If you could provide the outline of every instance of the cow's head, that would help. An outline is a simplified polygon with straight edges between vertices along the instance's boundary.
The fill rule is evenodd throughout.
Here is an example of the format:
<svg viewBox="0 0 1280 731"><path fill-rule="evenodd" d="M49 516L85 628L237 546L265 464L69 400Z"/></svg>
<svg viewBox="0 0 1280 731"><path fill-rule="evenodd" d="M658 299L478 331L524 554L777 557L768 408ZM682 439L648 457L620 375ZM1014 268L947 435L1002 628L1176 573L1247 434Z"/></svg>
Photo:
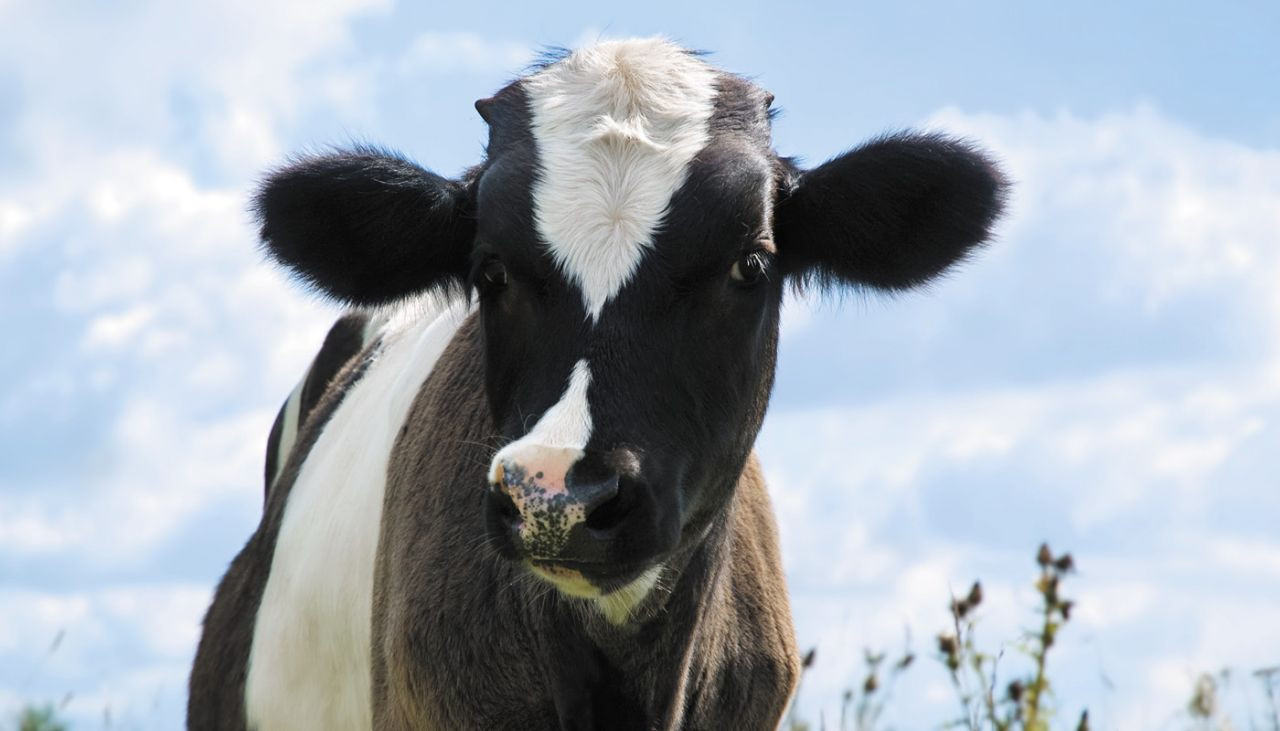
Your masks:
<svg viewBox="0 0 1280 731"><path fill-rule="evenodd" d="M506 552L571 595L644 594L665 558L698 540L723 512L763 419L774 375L780 304L787 281L886 290L906 290L934 279L984 241L1001 209L1004 181L991 162L964 142L932 134L902 134L877 139L811 170L800 170L771 149L771 94L663 40L606 42L551 62L476 105L490 127L486 161L459 180L442 179L397 156L367 148L300 160L271 176L257 200L268 252L324 293L353 305L379 305L433 289L453 289L477 297L483 325L488 403L503 442L485 477L488 530Z"/></svg>

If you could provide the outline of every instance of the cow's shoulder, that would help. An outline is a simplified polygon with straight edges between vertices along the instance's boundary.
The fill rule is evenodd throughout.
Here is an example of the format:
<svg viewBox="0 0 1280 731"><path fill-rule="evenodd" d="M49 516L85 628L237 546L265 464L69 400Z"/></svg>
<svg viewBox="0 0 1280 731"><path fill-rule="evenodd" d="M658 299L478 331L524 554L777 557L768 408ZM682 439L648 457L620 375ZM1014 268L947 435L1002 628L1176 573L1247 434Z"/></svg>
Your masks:
<svg viewBox="0 0 1280 731"><path fill-rule="evenodd" d="M386 321L386 316L363 311L349 311L334 322L304 375L280 407L268 438L265 459L265 495L269 493L273 484L277 481L308 423L318 413L317 408L326 393L335 388L348 388L351 384L338 378L339 373L377 339Z"/></svg>

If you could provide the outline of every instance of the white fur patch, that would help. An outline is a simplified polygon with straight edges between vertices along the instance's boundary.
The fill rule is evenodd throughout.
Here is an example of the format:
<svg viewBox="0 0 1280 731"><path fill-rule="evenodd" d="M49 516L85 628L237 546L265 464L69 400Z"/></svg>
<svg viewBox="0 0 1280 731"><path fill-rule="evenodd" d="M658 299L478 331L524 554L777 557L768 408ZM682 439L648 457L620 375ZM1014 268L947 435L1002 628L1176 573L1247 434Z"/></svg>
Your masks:
<svg viewBox="0 0 1280 731"><path fill-rule="evenodd" d="M591 382L591 375L588 363L585 359L576 362L571 372L569 382L560 401L547 410L534 427L521 441L528 441L541 446L584 449L593 429L587 393Z"/></svg>
<svg viewBox="0 0 1280 731"><path fill-rule="evenodd" d="M498 482L503 461L514 459L519 462L518 455L526 449L542 447L583 450L590 438L592 430L592 421L587 393L591 380L590 368L586 360L579 360L574 366L566 389L560 400L545 412L530 432L520 439L508 444L493 457L489 472L490 483Z"/></svg>
<svg viewBox="0 0 1280 731"><path fill-rule="evenodd" d="M604 42L578 51L526 81L533 117L532 126L542 166L533 191L535 223L557 263L582 292L590 318L596 320L605 304L629 281L666 212L670 199L684 182L688 164L709 140L709 121L714 110L716 72L701 60L662 38Z"/></svg>
<svg viewBox="0 0 1280 731"><path fill-rule="evenodd" d="M575 570L543 566L529 563L529 568L535 575L552 584L562 593L576 598L587 599L606 620L615 625L624 625L632 618L633 612L658 583L664 567L660 564L652 566L631 582L612 592L605 594L583 577L581 573Z"/></svg>
<svg viewBox="0 0 1280 731"><path fill-rule="evenodd" d="M302 418L301 409L302 393L311 375L314 362L307 370L286 399L278 444L276 451L276 468L271 478L272 485L283 471L293 447L302 428ZM380 313L370 313L362 330L361 350L374 340L387 323L387 316Z"/></svg>
<svg viewBox="0 0 1280 731"><path fill-rule="evenodd" d="M310 368L291 392L286 402L276 453L276 467L271 479L273 484L285 467L287 460L296 441L299 425L302 392L310 373Z"/></svg>
<svg viewBox="0 0 1280 731"><path fill-rule="evenodd" d="M648 569L637 578L625 586L609 594L602 595L594 600L594 604L604 617L612 624L621 625L629 621L634 610L657 584L664 567L660 564Z"/></svg>
<svg viewBox="0 0 1280 731"><path fill-rule="evenodd" d="M245 690L245 708L250 729L367 729L371 727L371 608L375 555L379 537L389 453L417 392L469 310L464 303L420 311L421 317L385 327L381 352L339 405L311 450L290 493L278 535L270 573L257 616Z"/></svg>

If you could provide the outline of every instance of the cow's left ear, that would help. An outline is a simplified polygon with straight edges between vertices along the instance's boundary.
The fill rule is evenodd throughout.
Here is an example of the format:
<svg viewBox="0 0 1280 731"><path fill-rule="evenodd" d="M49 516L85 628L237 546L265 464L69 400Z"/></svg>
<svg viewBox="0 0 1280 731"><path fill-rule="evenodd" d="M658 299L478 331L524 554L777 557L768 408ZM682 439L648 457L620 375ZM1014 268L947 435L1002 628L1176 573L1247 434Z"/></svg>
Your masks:
<svg viewBox="0 0 1280 731"><path fill-rule="evenodd" d="M779 198L775 211L774 233L781 267L787 275L828 285L842 283L891 290L905 290L930 281L986 241L1003 208L1007 186L1005 177L990 158L964 141L940 135L909 133L879 138L801 174L795 184Z"/></svg>

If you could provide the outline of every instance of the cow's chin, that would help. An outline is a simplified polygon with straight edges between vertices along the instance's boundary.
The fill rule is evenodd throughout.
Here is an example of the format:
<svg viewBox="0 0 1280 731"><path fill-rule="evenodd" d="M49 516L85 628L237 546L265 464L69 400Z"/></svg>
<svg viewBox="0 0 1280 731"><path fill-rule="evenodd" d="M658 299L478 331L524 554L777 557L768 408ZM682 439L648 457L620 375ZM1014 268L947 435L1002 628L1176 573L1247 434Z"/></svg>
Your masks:
<svg viewBox="0 0 1280 731"><path fill-rule="evenodd" d="M660 562L604 573L578 568L568 564L526 559L525 563L533 575L549 583L563 594L572 597L591 600L604 617L613 624L623 624L633 618L636 610L659 582L664 567Z"/></svg>

